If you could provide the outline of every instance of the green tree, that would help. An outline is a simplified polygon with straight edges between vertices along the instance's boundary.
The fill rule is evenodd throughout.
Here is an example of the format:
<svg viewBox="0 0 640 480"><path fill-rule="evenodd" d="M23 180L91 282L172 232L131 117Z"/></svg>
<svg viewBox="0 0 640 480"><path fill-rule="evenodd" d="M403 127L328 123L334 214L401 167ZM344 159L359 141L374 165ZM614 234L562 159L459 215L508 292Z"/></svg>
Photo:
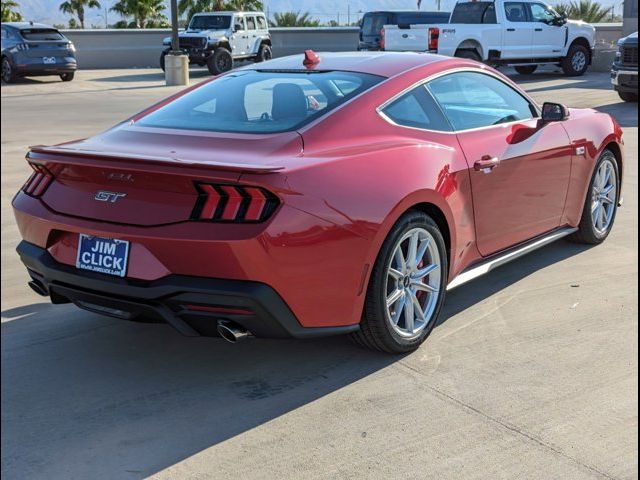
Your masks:
<svg viewBox="0 0 640 480"><path fill-rule="evenodd" d="M274 14L274 19L269 22L272 27L318 27L321 23L317 20L313 20L308 12L300 13L302 12L285 12Z"/></svg>
<svg viewBox="0 0 640 480"><path fill-rule="evenodd" d="M114 4L111 10L121 15L124 19L133 18L133 24L138 28L156 28L168 25L168 18L162 13L165 8L163 0L120 0Z"/></svg>
<svg viewBox="0 0 640 480"><path fill-rule="evenodd" d="M187 18L189 19L194 15L198 13L214 11L221 11L226 10L226 2L223 0L178 0L178 11L180 15L187 14Z"/></svg>
<svg viewBox="0 0 640 480"><path fill-rule="evenodd" d="M101 6L98 0L66 0L60 5L59 9L64 13L74 16L76 16L80 25L80 28L85 29L85 9L94 8L100 8Z"/></svg>
<svg viewBox="0 0 640 480"><path fill-rule="evenodd" d="M226 1L223 9L233 11L264 11L264 6L261 0L230 0Z"/></svg>
<svg viewBox="0 0 640 480"><path fill-rule="evenodd" d="M577 0L558 4L555 8L557 12L566 16L567 18L577 20L582 20L589 23L598 23L602 21L611 14L612 7L607 8L602 6L601 3L588 0Z"/></svg>
<svg viewBox="0 0 640 480"><path fill-rule="evenodd" d="M178 5L178 9L180 16L186 13L189 20L195 14L204 12L223 11L262 11L264 8L263 2L259 0L179 0Z"/></svg>
<svg viewBox="0 0 640 480"><path fill-rule="evenodd" d="M22 16L18 10L19 5L16 1L10 0L4 1L0 2L1 10L1 22L7 22L20 21L23 19Z"/></svg>

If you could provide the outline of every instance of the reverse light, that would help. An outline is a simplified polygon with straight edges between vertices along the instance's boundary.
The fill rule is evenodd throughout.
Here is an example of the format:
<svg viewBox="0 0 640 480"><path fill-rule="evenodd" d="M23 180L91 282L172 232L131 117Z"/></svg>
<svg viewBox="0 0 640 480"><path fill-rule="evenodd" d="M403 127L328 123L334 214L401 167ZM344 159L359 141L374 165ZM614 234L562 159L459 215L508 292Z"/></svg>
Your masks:
<svg viewBox="0 0 640 480"><path fill-rule="evenodd" d="M260 187L234 185L214 184L199 182L195 184L199 195L191 217L192 220L221 222L246 223L258 223L267 220L275 211L280 203L278 197L272 193Z"/></svg>
<svg viewBox="0 0 640 480"><path fill-rule="evenodd" d="M53 174L45 167L38 164L30 163L31 167L34 171L22 187L22 191L28 195L36 198L42 196L54 178Z"/></svg>
<svg viewBox="0 0 640 480"><path fill-rule="evenodd" d="M436 51L437 53L438 48L440 32L440 29L436 27L433 27L428 29L428 50L431 51Z"/></svg>

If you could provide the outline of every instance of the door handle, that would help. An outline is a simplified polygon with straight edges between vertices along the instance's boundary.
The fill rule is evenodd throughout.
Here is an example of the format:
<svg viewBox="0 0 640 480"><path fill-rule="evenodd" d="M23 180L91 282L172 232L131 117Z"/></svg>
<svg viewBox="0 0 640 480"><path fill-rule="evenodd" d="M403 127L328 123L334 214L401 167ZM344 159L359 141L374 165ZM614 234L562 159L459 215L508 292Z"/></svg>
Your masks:
<svg viewBox="0 0 640 480"><path fill-rule="evenodd" d="M537 32L541 32L544 30L541 28L536 28L535 31Z"/></svg>
<svg viewBox="0 0 640 480"><path fill-rule="evenodd" d="M485 173L489 173L496 167L500 164L500 159L496 157L492 157L488 155L485 155L479 160L474 163L474 169L477 171L481 171Z"/></svg>
<svg viewBox="0 0 640 480"><path fill-rule="evenodd" d="M517 30L514 28L507 28L507 31L510 32L514 32Z"/></svg>

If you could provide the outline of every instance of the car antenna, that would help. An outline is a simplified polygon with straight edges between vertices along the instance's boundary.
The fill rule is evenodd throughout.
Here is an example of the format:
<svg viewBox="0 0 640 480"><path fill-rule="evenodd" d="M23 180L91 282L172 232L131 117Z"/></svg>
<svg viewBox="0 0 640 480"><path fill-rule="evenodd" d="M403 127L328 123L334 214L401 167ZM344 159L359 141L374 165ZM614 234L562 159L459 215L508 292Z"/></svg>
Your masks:
<svg viewBox="0 0 640 480"><path fill-rule="evenodd" d="M305 57L303 61L303 65L308 68L312 68L316 65L320 63L320 57L313 50L309 49L310 50L305 50L304 55L305 53Z"/></svg>

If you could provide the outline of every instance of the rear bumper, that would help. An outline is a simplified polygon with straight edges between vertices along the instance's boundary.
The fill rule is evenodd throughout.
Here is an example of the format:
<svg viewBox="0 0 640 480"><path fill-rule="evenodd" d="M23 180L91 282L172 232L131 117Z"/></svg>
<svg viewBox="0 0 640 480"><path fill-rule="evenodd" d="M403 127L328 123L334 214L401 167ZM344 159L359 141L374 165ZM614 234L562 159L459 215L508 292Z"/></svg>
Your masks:
<svg viewBox="0 0 640 480"><path fill-rule="evenodd" d="M12 60L17 75L24 76L34 76L57 75L65 73L73 72L77 70L77 62L71 57L57 57L57 62L54 64L44 64L41 58L20 57Z"/></svg>
<svg viewBox="0 0 640 480"><path fill-rule="evenodd" d="M229 320L242 326L257 337L272 338L310 338L350 333L359 329L358 325L310 328L302 327L282 298L269 286L258 282L214 279L179 275L171 275L155 281L143 281L119 278L78 270L73 267L59 263L44 249L24 241L19 244L17 251L33 280L50 296L52 303L74 303L82 308L117 317L131 319L141 316L151 317L168 323L187 336L215 335L218 320Z"/></svg>

